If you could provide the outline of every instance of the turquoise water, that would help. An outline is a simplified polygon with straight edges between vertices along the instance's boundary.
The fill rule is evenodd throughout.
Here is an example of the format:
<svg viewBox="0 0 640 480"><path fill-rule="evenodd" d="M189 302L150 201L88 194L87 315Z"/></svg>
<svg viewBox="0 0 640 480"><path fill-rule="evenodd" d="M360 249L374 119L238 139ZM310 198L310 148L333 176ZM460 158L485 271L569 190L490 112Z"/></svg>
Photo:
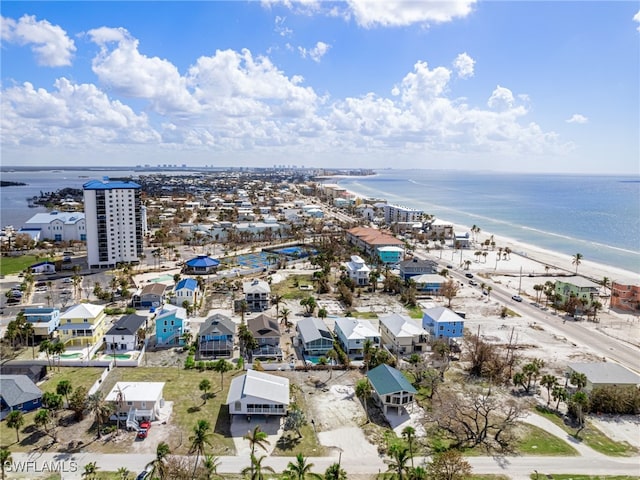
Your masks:
<svg viewBox="0 0 640 480"><path fill-rule="evenodd" d="M84 355L81 353L64 353L59 356L63 359L77 359L82 357Z"/></svg>
<svg viewBox="0 0 640 480"><path fill-rule="evenodd" d="M640 273L640 176L616 176L525 174L478 172L417 170L384 170L375 176L342 178L337 181L341 186L362 196L381 198L393 203L421 209L442 219L466 226L477 225L484 231L510 238L568 255L582 253L585 259Z"/></svg>

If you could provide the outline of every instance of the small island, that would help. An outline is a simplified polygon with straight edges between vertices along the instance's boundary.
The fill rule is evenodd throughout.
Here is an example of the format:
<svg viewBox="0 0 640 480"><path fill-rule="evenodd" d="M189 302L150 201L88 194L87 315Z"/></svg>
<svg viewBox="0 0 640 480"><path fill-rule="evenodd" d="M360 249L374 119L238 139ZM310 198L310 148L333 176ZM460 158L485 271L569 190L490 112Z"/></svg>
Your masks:
<svg viewBox="0 0 640 480"><path fill-rule="evenodd" d="M25 186L28 184L21 182L17 182L0 180L0 187L13 186Z"/></svg>

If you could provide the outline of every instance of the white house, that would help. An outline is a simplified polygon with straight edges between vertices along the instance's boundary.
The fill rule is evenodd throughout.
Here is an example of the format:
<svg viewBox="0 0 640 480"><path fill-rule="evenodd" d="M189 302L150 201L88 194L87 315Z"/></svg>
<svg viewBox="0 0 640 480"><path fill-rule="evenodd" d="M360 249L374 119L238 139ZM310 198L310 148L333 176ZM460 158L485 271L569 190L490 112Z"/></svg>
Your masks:
<svg viewBox="0 0 640 480"><path fill-rule="evenodd" d="M335 319L334 333L346 354L355 360L359 360L363 359L363 348L366 340L370 340L373 346L380 346L380 335L377 329L367 320L348 317L343 317Z"/></svg>
<svg viewBox="0 0 640 480"><path fill-rule="evenodd" d="M123 317L116 322L106 333L104 338L105 350L109 353L119 351L130 351L137 350L141 340L138 335L140 329L146 325L147 317L131 314Z"/></svg>
<svg viewBox="0 0 640 480"><path fill-rule="evenodd" d="M28 233L34 237L34 232L38 232L38 236L40 240L68 241L72 240L81 241L86 241L86 233L85 214L82 212L68 212L53 211L46 213L38 213L29 219L18 233Z"/></svg>
<svg viewBox="0 0 640 480"><path fill-rule="evenodd" d="M408 316L395 313L380 316L379 318L382 343L387 346L390 350L403 354L426 351L429 343L429 333L424 329L415 321Z"/></svg>
<svg viewBox="0 0 640 480"><path fill-rule="evenodd" d="M369 284L369 277L371 270L366 264L364 260L358 255L352 255L350 261L345 264L349 278L357 285L361 286Z"/></svg>
<svg viewBox="0 0 640 480"><path fill-rule="evenodd" d="M248 308L252 311L263 311L269 308L270 304L270 297L271 289L269 283L265 281L257 279L254 280L243 282L243 290Z"/></svg>
<svg viewBox="0 0 640 480"><path fill-rule="evenodd" d="M55 273L56 271L55 263L47 261L43 261L32 265L29 267L32 274Z"/></svg>
<svg viewBox="0 0 640 480"><path fill-rule="evenodd" d="M270 415L286 415L290 401L289 396L289 379L253 370L247 370L247 373L232 380L226 402L232 415L249 415L253 414Z"/></svg>
<svg viewBox="0 0 640 480"><path fill-rule="evenodd" d="M105 399L105 401L114 405L116 415L127 413L126 427L132 429L137 429L139 420L153 421L157 420L164 405L165 401L163 395L164 382L117 382Z"/></svg>
<svg viewBox="0 0 640 480"><path fill-rule="evenodd" d="M182 306L185 301L194 306L198 302L200 291L200 289L196 280L189 278L179 280L174 289L174 295L171 299L171 303L178 306Z"/></svg>

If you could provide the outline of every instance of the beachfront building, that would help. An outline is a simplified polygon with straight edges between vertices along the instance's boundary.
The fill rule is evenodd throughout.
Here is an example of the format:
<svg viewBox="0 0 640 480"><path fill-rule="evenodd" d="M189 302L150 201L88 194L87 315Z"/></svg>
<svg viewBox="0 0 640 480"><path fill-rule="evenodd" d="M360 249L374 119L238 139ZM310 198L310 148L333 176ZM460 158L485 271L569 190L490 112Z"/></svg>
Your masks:
<svg viewBox="0 0 640 480"><path fill-rule="evenodd" d="M45 213L38 213L25 222L24 226L16 233L21 234L27 234L36 241L50 240L58 242L65 241L86 241L86 229L85 214L81 212L61 212L56 210Z"/></svg>
<svg viewBox="0 0 640 480"><path fill-rule="evenodd" d="M189 323L187 321L187 314L184 308L173 305L165 305L158 313L155 320L156 341L156 345L161 346L178 346L185 344L183 334L190 331Z"/></svg>
<svg viewBox="0 0 640 480"><path fill-rule="evenodd" d="M289 379L287 378L250 369L246 374L234 378L230 385L226 403L229 407L230 415L276 415L281 416L286 415L290 401L290 392Z"/></svg>
<svg viewBox="0 0 640 480"><path fill-rule="evenodd" d="M124 352L137 350L141 345L143 341L141 338L141 328L143 331L147 323L147 318L136 314L129 314L119 319L105 334L104 339L105 351L108 353Z"/></svg>
<svg viewBox="0 0 640 480"><path fill-rule="evenodd" d="M80 303L72 306L60 315L60 324L58 328L59 338L65 345L65 347L89 347L92 351L102 344L107 325L107 316L105 312L105 306L86 303Z"/></svg>
<svg viewBox="0 0 640 480"><path fill-rule="evenodd" d="M164 299L165 293L168 287L161 283L157 282L148 284L144 287L132 295L132 304L133 308L154 308L161 307L164 303Z"/></svg>
<svg viewBox="0 0 640 480"><path fill-rule="evenodd" d="M385 204L383 208L385 223L389 225L395 223L408 223L413 224L422 222L423 211L419 209L415 209L403 206L389 204Z"/></svg>
<svg viewBox="0 0 640 480"><path fill-rule="evenodd" d="M195 279L187 278L181 280L176 284L171 297L171 303L175 305L182 306L186 303L190 305L197 305L200 294L200 288L197 281Z"/></svg>
<svg viewBox="0 0 640 480"><path fill-rule="evenodd" d="M452 223L439 219L435 219L428 225L427 232L430 238L434 240L437 239L450 239L454 237L454 226Z"/></svg>
<svg viewBox="0 0 640 480"><path fill-rule="evenodd" d="M592 362L590 363L568 363L568 368L567 377L570 378L572 372L584 374L587 380L586 386L584 388L586 392L591 392L594 388L608 386L618 386L622 387L627 386L636 387L640 387L640 375L614 362Z"/></svg>
<svg viewBox="0 0 640 480"><path fill-rule="evenodd" d="M450 340L455 338L459 338L463 336L464 320L461 316L446 307L440 306L423 310L422 327L435 339L443 339Z"/></svg>
<svg viewBox="0 0 640 480"><path fill-rule="evenodd" d="M371 322L367 320L348 317L344 317L335 319L334 333L344 352L353 360L363 360L363 349L365 341L370 340L372 347L380 346L381 339L378 331Z"/></svg>
<svg viewBox="0 0 640 480"><path fill-rule="evenodd" d="M387 265L394 265L398 263L403 260L405 249L397 246L385 246L377 248L378 257L381 263Z"/></svg>
<svg viewBox="0 0 640 480"><path fill-rule="evenodd" d="M322 319L315 317L307 317L300 320L296 325L296 329L300 345L304 354L310 356L326 356L327 352L333 348L334 337Z"/></svg>
<svg viewBox="0 0 640 480"><path fill-rule="evenodd" d="M616 282L612 282L611 287L611 292L610 307L616 309L628 311L636 311L640 310L640 285L626 284Z"/></svg>
<svg viewBox="0 0 640 480"><path fill-rule="evenodd" d="M207 275L211 274L216 273L218 267L221 261L210 257L206 255L200 255L195 258L188 260L185 264L185 272L190 274L199 275Z"/></svg>
<svg viewBox="0 0 640 480"><path fill-rule="evenodd" d="M86 227L87 253L87 261L90 268L114 268L119 263L138 263L143 252L143 212L141 206L141 185L130 181L110 181L106 178L101 181L96 179L83 184Z"/></svg>
<svg viewBox="0 0 640 480"><path fill-rule="evenodd" d="M381 406L385 415L390 407L395 409L399 416L405 408L413 403L417 391L411 384L401 371L394 368L386 364L382 364L367 372L367 378L372 388L374 400Z"/></svg>
<svg viewBox="0 0 640 480"><path fill-rule="evenodd" d="M402 355L427 351L430 339L427 331L423 328L414 320L406 315L393 313L379 316L381 338L382 344L392 351Z"/></svg>
<svg viewBox="0 0 640 480"><path fill-rule="evenodd" d="M364 286L369 284L369 277L371 270L366 264L364 260L360 256L356 255L352 255L350 261L345 263L346 271L350 279L358 286Z"/></svg>
<svg viewBox="0 0 640 480"><path fill-rule="evenodd" d="M32 324L34 332L34 338L43 339L53 338L60 324L60 310L57 308L40 306L24 307L24 319L31 324Z"/></svg>
<svg viewBox="0 0 640 480"><path fill-rule="evenodd" d="M436 262L429 260L424 260L414 257L403 261L398 264L400 275L400 277L404 280L421 275L428 274L433 274L437 272L438 266Z"/></svg>
<svg viewBox="0 0 640 480"><path fill-rule="evenodd" d="M225 357L231 357L233 353L234 341L236 329L236 325L230 317L217 313L206 319L200 328L198 335L198 359L203 359Z"/></svg>
<svg viewBox="0 0 640 480"><path fill-rule="evenodd" d="M565 280L556 280L554 289L558 299L557 303L560 305L568 305L573 297L579 302L576 305L575 312L578 313L584 312L589 310L594 302L599 300L599 285L581 276L575 276Z"/></svg>
<svg viewBox="0 0 640 480"><path fill-rule="evenodd" d="M378 256L378 248L383 247L391 246L404 248L404 243L400 240L392 235L388 232L368 227L354 227L345 232L347 242L353 245L364 252L367 256L374 257Z"/></svg>
<svg viewBox="0 0 640 480"><path fill-rule="evenodd" d="M270 305L270 299L271 289L269 283L263 280L255 279L254 280L243 282L243 290L248 309L251 311L263 311L268 309Z"/></svg>

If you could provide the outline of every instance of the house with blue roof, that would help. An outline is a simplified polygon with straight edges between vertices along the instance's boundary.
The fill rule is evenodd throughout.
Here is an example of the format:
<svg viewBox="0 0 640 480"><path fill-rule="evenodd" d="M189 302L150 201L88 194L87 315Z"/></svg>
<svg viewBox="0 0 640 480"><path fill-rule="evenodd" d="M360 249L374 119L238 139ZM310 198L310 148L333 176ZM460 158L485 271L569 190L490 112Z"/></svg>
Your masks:
<svg viewBox="0 0 640 480"><path fill-rule="evenodd" d="M459 338L463 336L464 324L464 320L460 315L445 307L441 306L423 310L422 326L433 338L440 339L448 339Z"/></svg>
<svg viewBox="0 0 640 480"><path fill-rule="evenodd" d="M185 301L192 305L196 305L199 299L200 291L198 283L195 279L187 278L179 281L174 288L174 295L171 299L171 303L175 305L182 306Z"/></svg>
<svg viewBox="0 0 640 480"><path fill-rule="evenodd" d="M24 319L33 325L34 336L38 338L52 338L60 324L60 312L59 308L40 306L24 307Z"/></svg>
<svg viewBox="0 0 640 480"><path fill-rule="evenodd" d="M184 345L183 334L190 331L190 327L187 321L187 314L184 308L173 305L165 305L158 313L155 320L156 342L156 346L180 346Z"/></svg>
<svg viewBox="0 0 640 480"><path fill-rule="evenodd" d="M218 267L221 261L210 257L206 255L200 255L195 258L188 260L185 264L185 272L190 274L201 275L207 275L211 274L216 273Z"/></svg>
<svg viewBox="0 0 640 480"><path fill-rule="evenodd" d="M401 371L394 368L386 364L382 364L366 373L367 377L372 387L375 399L383 409L385 416L389 408L395 408L398 414L401 414L402 409L413 403L417 391L408 380Z"/></svg>

